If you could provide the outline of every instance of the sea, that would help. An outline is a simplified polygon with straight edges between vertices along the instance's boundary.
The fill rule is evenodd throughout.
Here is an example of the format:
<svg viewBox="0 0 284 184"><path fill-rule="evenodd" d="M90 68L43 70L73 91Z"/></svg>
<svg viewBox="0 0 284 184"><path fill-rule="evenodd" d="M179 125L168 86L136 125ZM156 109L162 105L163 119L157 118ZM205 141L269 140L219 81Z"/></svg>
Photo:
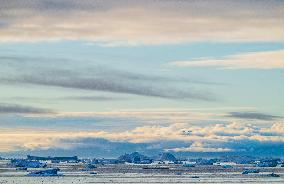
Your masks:
<svg viewBox="0 0 284 184"><path fill-rule="evenodd" d="M92 184L90 183L99 184L106 184L110 183L119 184L156 184L163 183L167 184L188 183L198 183L231 184L242 184L246 183L265 184L284 184L284 177L282 172L280 177L267 177L266 173L253 174L247 175L241 175L238 173L204 173L184 174L167 174L169 175L155 174L124 173L100 174L91 175L89 174L80 172L76 173L72 172L68 173L69 172L63 173L65 176L44 177L30 177L24 176L20 173L17 175L14 171L12 176L7 173L0 173L0 184Z"/></svg>

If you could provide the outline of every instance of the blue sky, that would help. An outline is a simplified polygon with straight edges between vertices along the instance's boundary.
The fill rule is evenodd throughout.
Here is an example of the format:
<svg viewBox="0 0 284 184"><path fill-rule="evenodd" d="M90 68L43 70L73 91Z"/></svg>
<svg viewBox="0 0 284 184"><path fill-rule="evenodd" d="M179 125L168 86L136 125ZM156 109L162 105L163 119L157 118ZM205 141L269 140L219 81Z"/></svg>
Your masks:
<svg viewBox="0 0 284 184"><path fill-rule="evenodd" d="M278 147L283 144L284 90L284 36L283 31L284 3L280 1L170 1L156 1L146 0L142 2L116 1L94 1L84 0L79 2L70 0L55 1L51 0L45 1L34 0L26 2L1 2L0 29L0 129L0 141L0 152L30 151L60 148L78 150L75 145L85 145L85 139L90 147L90 142L102 139L133 145L133 151L138 148L132 144L164 142L157 150L179 152L240 152L244 150L251 150L251 144L245 145L248 141L257 142L260 147L254 148L262 150L261 145L269 145ZM244 145L234 149L235 141ZM165 146L167 141L180 142ZM154 131L152 135L147 131Z"/></svg>

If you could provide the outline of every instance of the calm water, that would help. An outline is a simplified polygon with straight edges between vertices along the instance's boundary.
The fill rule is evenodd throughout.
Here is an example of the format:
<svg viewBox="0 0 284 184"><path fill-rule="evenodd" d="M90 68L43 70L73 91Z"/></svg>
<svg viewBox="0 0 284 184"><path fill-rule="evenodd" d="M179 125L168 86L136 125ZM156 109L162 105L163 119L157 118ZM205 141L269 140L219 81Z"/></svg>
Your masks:
<svg viewBox="0 0 284 184"><path fill-rule="evenodd" d="M57 183L62 184L101 183L145 183L149 184L166 183L217 183L215 184L222 183L231 183L235 184L244 183L259 183L276 184L284 183L283 175L279 178L267 177L263 174L257 175L248 175L244 176L239 174L233 173L211 174L213 173L203 173L192 175L188 174L184 175L172 175L150 174L107 174L89 175L82 173L65 173L65 176L57 177L28 177L20 175L8 176L2 175L0 178L0 184L35 184L46 184ZM193 176L198 176L201 178L190 178Z"/></svg>
<svg viewBox="0 0 284 184"><path fill-rule="evenodd" d="M284 167L272 168L257 168L247 165L234 166L234 169L227 169L217 166L199 166L192 168L186 168L179 165L170 165L168 170L157 170L143 169L143 166L135 165L117 164L119 165L98 165L95 170L98 174L94 175L90 174L90 171L82 171L85 165L80 163L76 164L64 164L50 165L51 168L60 167L60 172L58 173L64 176L54 177L27 177L26 174L33 170L38 170L29 168L28 171L19 171L14 168L12 168L7 165L8 161L0 163L0 184L76 184L93 184L105 184L109 183L126 184L137 184L142 183L153 184L164 183L168 184L185 183L204 183L227 184L255 183L270 184L284 184ZM260 169L260 173L254 174L242 175L241 172L246 168ZM280 175L280 177L268 177L267 175L274 172ZM197 176L200 178L191 178Z"/></svg>

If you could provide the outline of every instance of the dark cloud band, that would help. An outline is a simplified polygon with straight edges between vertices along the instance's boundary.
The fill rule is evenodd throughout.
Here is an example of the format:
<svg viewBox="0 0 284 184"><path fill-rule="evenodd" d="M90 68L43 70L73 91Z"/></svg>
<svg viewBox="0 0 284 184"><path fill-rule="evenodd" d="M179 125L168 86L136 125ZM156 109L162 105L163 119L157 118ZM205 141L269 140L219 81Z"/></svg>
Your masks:
<svg viewBox="0 0 284 184"><path fill-rule="evenodd" d="M0 114L11 114L9 113L16 114L44 114L53 112L53 111L46 109L33 107L20 105L14 104L12 104L0 103Z"/></svg>
<svg viewBox="0 0 284 184"><path fill-rule="evenodd" d="M228 116L231 117L243 119L247 119L262 120L269 121L281 118L283 117L277 116L276 116L268 114L253 112L230 112Z"/></svg>

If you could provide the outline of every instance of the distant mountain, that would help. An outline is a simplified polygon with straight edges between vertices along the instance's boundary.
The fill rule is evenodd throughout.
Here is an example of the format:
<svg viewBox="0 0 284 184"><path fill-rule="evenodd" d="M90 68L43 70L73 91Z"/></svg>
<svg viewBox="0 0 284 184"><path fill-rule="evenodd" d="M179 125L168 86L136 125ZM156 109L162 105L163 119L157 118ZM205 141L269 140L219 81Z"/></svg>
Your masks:
<svg viewBox="0 0 284 184"><path fill-rule="evenodd" d="M94 139L88 138L90 139L75 140L78 142L74 142L74 145L79 145L79 146L72 148L67 149L59 148L41 149L18 151L4 153L0 153L0 156L5 157L9 156L16 157L26 157L26 155L49 156L73 156L75 155L79 157L100 158L116 158L123 154L128 153L138 152L144 155L152 156L160 153L164 151L164 149L171 148L174 146L185 146L189 143L179 142L173 142L169 141L165 142L141 143L120 142L105 140L107 139L100 139L98 138Z"/></svg>
<svg viewBox="0 0 284 184"><path fill-rule="evenodd" d="M68 149L57 146L53 148L47 149L41 149L27 150L7 152L0 153L0 157L24 157L25 159L26 155L49 156L73 156L95 158L117 158L121 155L128 153L138 152L143 155L146 155L152 158L163 160L169 160L173 161L177 158L212 158L228 156L236 156L234 155L242 156L246 155L248 156L271 157L279 157L284 158L284 143L280 142L276 143L267 142L251 141L241 141L229 143L225 146L235 151L225 152L168 152L162 153L166 150L179 147L189 147L191 143L182 141L163 141L143 143L134 143L128 142L110 141L105 139L97 138L86 138L88 139L63 140L62 145L77 145Z"/></svg>

